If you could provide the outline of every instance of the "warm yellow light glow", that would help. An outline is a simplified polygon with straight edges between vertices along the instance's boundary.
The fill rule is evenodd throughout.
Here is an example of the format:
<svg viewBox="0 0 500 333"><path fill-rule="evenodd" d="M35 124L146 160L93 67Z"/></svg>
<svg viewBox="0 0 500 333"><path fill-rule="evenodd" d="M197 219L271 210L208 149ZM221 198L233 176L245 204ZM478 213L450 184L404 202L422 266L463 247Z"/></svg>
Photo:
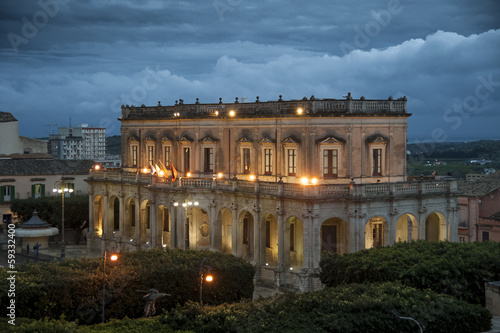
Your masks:
<svg viewBox="0 0 500 333"><path fill-rule="evenodd" d="M311 181L312 184L317 184L317 178L312 178Z"/></svg>
<svg viewBox="0 0 500 333"><path fill-rule="evenodd" d="M196 200L194 203L195 206L198 206L199 204Z"/></svg>
<svg viewBox="0 0 500 333"><path fill-rule="evenodd" d="M110 256L110 260L112 261L116 261L118 259L118 255L117 254L113 254Z"/></svg>
<svg viewBox="0 0 500 333"><path fill-rule="evenodd" d="M212 282L213 280L213 276L211 275L207 275L205 279L207 282Z"/></svg>
<svg viewBox="0 0 500 333"><path fill-rule="evenodd" d="M161 171L157 174L161 177L164 177L165 173L163 170L159 170Z"/></svg>
<svg viewBox="0 0 500 333"><path fill-rule="evenodd" d="M143 174L144 173L148 173L149 171L149 169L145 167L142 169Z"/></svg>
<svg viewBox="0 0 500 333"><path fill-rule="evenodd" d="M187 207L187 203L182 203L182 207Z"/></svg>
<svg viewBox="0 0 500 333"><path fill-rule="evenodd" d="M235 115L235 111L234 110L230 110L229 112L229 116L232 117L236 116Z"/></svg>
<svg viewBox="0 0 500 333"><path fill-rule="evenodd" d="M301 178L301 182L303 185L307 185L309 182L308 178L307 177L303 177Z"/></svg>
<svg viewBox="0 0 500 333"><path fill-rule="evenodd" d="M186 175L186 177L191 177L191 173L189 171Z"/></svg>
<svg viewBox="0 0 500 333"><path fill-rule="evenodd" d="M94 164L94 170L98 171L100 169L100 165L96 164L95 166Z"/></svg>
<svg viewBox="0 0 500 333"><path fill-rule="evenodd" d="M217 175L218 178L222 178L223 177L223 173L221 172L220 171Z"/></svg>
<svg viewBox="0 0 500 333"><path fill-rule="evenodd" d="M253 181L254 180L256 179L255 175L250 175L249 179Z"/></svg>
<svg viewBox="0 0 500 333"><path fill-rule="evenodd" d="M215 115L218 116L219 114L219 112L217 111L215 111Z"/></svg>
<svg viewBox="0 0 500 333"><path fill-rule="evenodd" d="M176 207L180 204L178 202L174 202L173 206L174 205Z"/></svg>
<svg viewBox="0 0 500 333"><path fill-rule="evenodd" d="M302 108L298 108L297 110L297 114L300 115L303 113L303 109Z"/></svg>

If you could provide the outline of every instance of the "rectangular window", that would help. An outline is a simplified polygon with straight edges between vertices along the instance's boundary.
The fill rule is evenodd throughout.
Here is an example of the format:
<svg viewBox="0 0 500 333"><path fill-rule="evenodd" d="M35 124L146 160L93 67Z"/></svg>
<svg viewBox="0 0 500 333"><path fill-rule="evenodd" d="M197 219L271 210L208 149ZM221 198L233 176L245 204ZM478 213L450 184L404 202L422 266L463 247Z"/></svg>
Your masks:
<svg viewBox="0 0 500 333"><path fill-rule="evenodd" d="M382 174L382 149L373 149L373 164L372 175L375 176L381 176Z"/></svg>
<svg viewBox="0 0 500 333"><path fill-rule="evenodd" d="M251 169L250 158L250 148L244 148L243 151L243 173L248 174L249 174Z"/></svg>
<svg viewBox="0 0 500 333"><path fill-rule="evenodd" d="M33 184L32 187L32 198L39 198L44 197L45 184Z"/></svg>
<svg viewBox="0 0 500 333"><path fill-rule="evenodd" d="M264 172L266 175L271 175L272 173L272 149L264 149L264 159L265 163Z"/></svg>
<svg viewBox="0 0 500 333"><path fill-rule="evenodd" d="M134 145L133 147L132 145L132 166L137 166L138 164L138 146Z"/></svg>
<svg viewBox="0 0 500 333"><path fill-rule="evenodd" d="M295 251L294 246L295 248L295 224L293 223L291 224L290 225L290 251Z"/></svg>
<svg viewBox="0 0 500 333"><path fill-rule="evenodd" d="M164 163L165 167L169 167L171 162L170 153L170 146L165 146L164 149Z"/></svg>
<svg viewBox="0 0 500 333"><path fill-rule="evenodd" d="M12 198L13 200L12 191L12 187L7 185L2 187L2 201L11 201Z"/></svg>
<svg viewBox="0 0 500 333"><path fill-rule="evenodd" d="M243 244L249 245L249 223L247 218L244 218L243 223Z"/></svg>
<svg viewBox="0 0 500 333"><path fill-rule="evenodd" d="M146 206L146 228L149 229L150 229L151 223L151 207L148 203Z"/></svg>
<svg viewBox="0 0 500 333"><path fill-rule="evenodd" d="M271 248L271 221L267 220L266 223L266 240L265 238L266 246L267 248Z"/></svg>
<svg viewBox="0 0 500 333"><path fill-rule="evenodd" d="M460 244L461 243L465 243L465 239L467 239L463 236L460 236L459 239Z"/></svg>
<svg viewBox="0 0 500 333"><path fill-rule="evenodd" d="M165 232L169 232L169 230L170 218L168 209L164 208L163 211L163 231Z"/></svg>
<svg viewBox="0 0 500 333"><path fill-rule="evenodd" d="M183 170L185 174L186 173L190 171L190 148L184 148L184 166Z"/></svg>
<svg viewBox="0 0 500 333"><path fill-rule="evenodd" d="M152 146L148 146L148 161L149 165L154 165L154 147Z"/></svg>
<svg viewBox="0 0 500 333"><path fill-rule="evenodd" d="M213 148L204 148L204 172L208 173L209 172L213 172Z"/></svg>
<svg viewBox="0 0 500 333"><path fill-rule="evenodd" d="M488 231L482 231L482 241L488 241L490 237L489 238L490 234Z"/></svg>
<svg viewBox="0 0 500 333"><path fill-rule="evenodd" d="M291 176L296 176L297 163L296 154L296 150L294 149L289 149L287 150L288 162L288 175Z"/></svg>
<svg viewBox="0 0 500 333"><path fill-rule="evenodd" d="M331 178L339 176L338 175L338 150L334 149L329 149L327 150L323 150L323 176L327 178Z"/></svg>

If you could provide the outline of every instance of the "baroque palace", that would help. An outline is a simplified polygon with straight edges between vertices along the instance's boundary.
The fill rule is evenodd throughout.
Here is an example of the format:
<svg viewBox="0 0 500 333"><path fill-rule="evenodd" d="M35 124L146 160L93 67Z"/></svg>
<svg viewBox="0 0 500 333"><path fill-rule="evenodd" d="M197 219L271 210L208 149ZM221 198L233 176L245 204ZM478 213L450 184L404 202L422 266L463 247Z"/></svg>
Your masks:
<svg viewBox="0 0 500 333"><path fill-rule="evenodd" d="M405 98L381 100L353 99L349 93L344 100L308 98L286 101L280 97L277 101L238 102L207 104L200 103L186 104L181 99L172 106L122 106L121 125L122 149L122 168L93 170L89 177L90 213L89 246L114 246L123 251L153 248L174 248L220 251L245 258L256 265L256 283L305 291L321 288L317 273L322 252L327 251L340 254L417 239L458 241L456 185L455 180L408 180L406 174L406 138L408 113Z"/></svg>

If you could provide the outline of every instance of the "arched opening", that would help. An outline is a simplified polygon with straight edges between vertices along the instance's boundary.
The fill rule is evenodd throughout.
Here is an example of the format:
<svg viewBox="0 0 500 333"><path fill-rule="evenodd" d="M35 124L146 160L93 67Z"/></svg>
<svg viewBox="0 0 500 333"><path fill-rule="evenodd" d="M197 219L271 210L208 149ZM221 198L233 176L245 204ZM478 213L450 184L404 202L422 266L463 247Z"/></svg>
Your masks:
<svg viewBox="0 0 500 333"><path fill-rule="evenodd" d="M324 221L321 226L321 254L325 251L332 253L343 254L348 252L349 245L348 228L347 223L343 220L339 218L335 217L334 218L330 218Z"/></svg>
<svg viewBox="0 0 500 333"><path fill-rule="evenodd" d="M254 220L253 215L248 212L249 211L245 211L241 213L239 222L241 226L239 234L241 240L242 250L241 257L249 261L254 260Z"/></svg>
<svg viewBox="0 0 500 333"><path fill-rule="evenodd" d="M94 202L94 217L93 215L94 221L94 228L96 232L99 236L102 236L104 232L103 219L104 209L102 196L99 195L95 197Z"/></svg>
<svg viewBox="0 0 500 333"><path fill-rule="evenodd" d="M186 249L209 250L210 244L210 238L209 217L207 212L201 208L195 207L187 210L185 226L186 244Z"/></svg>
<svg viewBox="0 0 500 333"><path fill-rule="evenodd" d="M123 234L126 241L132 241L135 237L136 233L135 229L136 223L136 204L134 200L132 199L128 199L125 206L125 221L124 225L125 225L124 229L125 229Z"/></svg>
<svg viewBox="0 0 500 333"><path fill-rule="evenodd" d="M414 241L418 239L418 226L416 218L410 214L405 214L400 217L397 222L396 227L396 237L395 242L403 242Z"/></svg>
<svg viewBox="0 0 500 333"><path fill-rule="evenodd" d="M164 248L171 248L171 215L169 209L164 205L159 205L157 209L157 218L158 234L158 238L157 244Z"/></svg>
<svg viewBox="0 0 500 333"><path fill-rule="evenodd" d="M382 217L378 216L370 219L367 223L365 229L365 248L369 248L383 246L387 245L388 238L388 226L387 221Z"/></svg>
<svg viewBox="0 0 500 333"><path fill-rule="evenodd" d="M276 217L272 214L266 214L263 219L264 223L261 227L263 232L261 235L265 249L265 260L266 266L276 266L278 263L278 225Z"/></svg>
<svg viewBox="0 0 500 333"><path fill-rule="evenodd" d="M220 228L218 234L215 239L215 244L213 245L215 249L220 251L224 253L231 254L232 252L232 215L229 209L223 208L218 215L217 224L217 228Z"/></svg>
<svg viewBox="0 0 500 333"><path fill-rule="evenodd" d="M112 227L113 233L118 233L120 230L120 225L119 220L120 222L119 207L120 209L119 199L116 197L112 197L110 201L111 206L109 212L110 210L110 221L112 221Z"/></svg>
<svg viewBox="0 0 500 333"><path fill-rule="evenodd" d="M289 261L288 266L290 267L299 269L303 267L303 261L304 257L303 248L303 226L302 221L298 218L292 215L287 221L285 233L285 255L288 251L289 255Z"/></svg>
<svg viewBox="0 0 500 333"><path fill-rule="evenodd" d="M435 212L429 215L426 220L425 224L426 232L425 230L426 240L431 241L442 241L447 239L446 225L446 221L443 215L439 213Z"/></svg>
<svg viewBox="0 0 500 333"><path fill-rule="evenodd" d="M144 200L141 204L140 219L140 244L143 244L150 245L151 229L150 231L151 223L151 205L149 201L148 200Z"/></svg>

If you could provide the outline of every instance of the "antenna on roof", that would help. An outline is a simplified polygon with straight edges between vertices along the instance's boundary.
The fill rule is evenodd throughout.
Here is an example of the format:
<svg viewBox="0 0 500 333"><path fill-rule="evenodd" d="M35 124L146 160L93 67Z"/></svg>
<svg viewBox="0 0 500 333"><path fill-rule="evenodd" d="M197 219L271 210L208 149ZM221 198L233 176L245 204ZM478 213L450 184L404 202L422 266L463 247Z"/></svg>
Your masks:
<svg viewBox="0 0 500 333"><path fill-rule="evenodd" d="M71 129L71 116L69 119L69 126Z"/></svg>

